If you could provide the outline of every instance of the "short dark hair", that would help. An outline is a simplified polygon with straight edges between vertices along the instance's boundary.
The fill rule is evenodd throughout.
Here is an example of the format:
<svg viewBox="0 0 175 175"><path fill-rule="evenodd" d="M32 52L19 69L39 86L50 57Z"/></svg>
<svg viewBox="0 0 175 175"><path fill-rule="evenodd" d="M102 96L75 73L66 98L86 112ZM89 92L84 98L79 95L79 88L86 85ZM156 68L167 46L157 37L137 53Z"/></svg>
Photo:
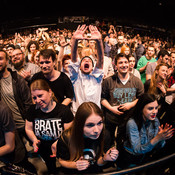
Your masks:
<svg viewBox="0 0 175 175"><path fill-rule="evenodd" d="M46 59L49 59L51 56L53 63L56 59L56 53L51 49L44 49L40 51L39 57L42 56Z"/></svg>
<svg viewBox="0 0 175 175"><path fill-rule="evenodd" d="M116 65L119 58L124 57L129 61L129 56L123 53L120 53L116 55L115 60L115 65Z"/></svg>
<svg viewBox="0 0 175 175"><path fill-rule="evenodd" d="M9 57L6 51L2 49L0 49L0 52L4 52L5 54L6 60L9 60Z"/></svg>
<svg viewBox="0 0 175 175"><path fill-rule="evenodd" d="M166 55L170 56L168 55L170 55L167 50L162 49L162 50L159 51L158 55L157 56L159 60L160 56L164 57Z"/></svg>

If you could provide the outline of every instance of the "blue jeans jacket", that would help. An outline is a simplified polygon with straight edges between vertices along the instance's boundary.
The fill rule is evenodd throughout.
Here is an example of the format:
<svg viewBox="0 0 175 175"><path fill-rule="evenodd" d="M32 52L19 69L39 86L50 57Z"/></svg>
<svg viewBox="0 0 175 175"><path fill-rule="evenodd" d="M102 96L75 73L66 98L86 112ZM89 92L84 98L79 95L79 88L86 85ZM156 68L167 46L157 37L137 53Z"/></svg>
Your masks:
<svg viewBox="0 0 175 175"><path fill-rule="evenodd" d="M124 141L124 146L125 150L134 155L139 155L144 154L149 152L154 148L156 147L161 148L165 145L165 141L162 141L157 144L158 145L153 145L149 142L157 135L159 128L160 124L158 118L155 118L154 124L150 121L145 122L142 127L140 131L139 131L134 119L133 120L132 118L128 120L126 127L126 132L127 138L125 142Z"/></svg>

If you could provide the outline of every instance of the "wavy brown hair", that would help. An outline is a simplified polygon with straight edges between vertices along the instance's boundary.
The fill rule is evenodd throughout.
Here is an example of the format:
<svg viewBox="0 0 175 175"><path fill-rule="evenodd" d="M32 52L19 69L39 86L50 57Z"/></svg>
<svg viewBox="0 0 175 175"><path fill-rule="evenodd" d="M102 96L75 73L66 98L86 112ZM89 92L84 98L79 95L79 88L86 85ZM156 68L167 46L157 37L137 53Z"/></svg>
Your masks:
<svg viewBox="0 0 175 175"><path fill-rule="evenodd" d="M161 63L157 65L153 74L151 78L150 85L148 91L148 93L154 94L158 94L157 87L157 74L158 76L157 71L159 71L160 67L164 66L168 67L169 66L165 63ZM163 84L166 90L168 88L168 84L166 80L165 81L164 79Z"/></svg>

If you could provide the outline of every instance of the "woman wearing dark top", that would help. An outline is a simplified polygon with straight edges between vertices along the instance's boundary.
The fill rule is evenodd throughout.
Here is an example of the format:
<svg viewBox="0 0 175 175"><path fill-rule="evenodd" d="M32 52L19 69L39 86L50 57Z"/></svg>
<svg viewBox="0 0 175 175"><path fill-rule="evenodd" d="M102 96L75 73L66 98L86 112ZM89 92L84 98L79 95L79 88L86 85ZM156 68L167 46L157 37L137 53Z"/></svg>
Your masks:
<svg viewBox="0 0 175 175"><path fill-rule="evenodd" d="M63 132L57 143L57 156L62 167L64 167L63 170L64 173L96 173L101 171L100 166L102 166L108 161L115 161L118 156L118 150L112 146L112 148L108 147L106 152L104 149L104 132L103 115L101 110L95 103L91 102L83 102L78 109L74 119L73 123L69 129Z"/></svg>
<svg viewBox="0 0 175 175"><path fill-rule="evenodd" d="M36 105L32 105L28 112L25 129L28 136L33 143L34 151L36 152L38 151L41 156L44 160L47 166L49 173L51 173L55 171L56 167L56 157L55 159L56 151L56 146L57 140L61 134L64 129L67 129L70 125L73 119L73 115L69 108L66 106L56 102L56 99L53 93L48 85L46 81L39 79L41 80L36 80L32 83L30 87L33 101Z"/></svg>

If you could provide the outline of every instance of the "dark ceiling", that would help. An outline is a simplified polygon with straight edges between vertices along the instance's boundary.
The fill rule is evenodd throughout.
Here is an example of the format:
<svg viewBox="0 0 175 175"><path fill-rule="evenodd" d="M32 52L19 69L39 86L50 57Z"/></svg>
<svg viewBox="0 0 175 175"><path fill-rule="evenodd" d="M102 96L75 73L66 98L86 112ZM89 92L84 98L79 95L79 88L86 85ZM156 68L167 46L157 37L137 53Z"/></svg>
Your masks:
<svg viewBox="0 0 175 175"><path fill-rule="evenodd" d="M124 18L130 20L135 20L136 22L160 26L164 27L175 28L175 0L142 0L138 1L134 0L127 1L123 0L109 1L108 0L102 1L82 0L80 1L76 0L72 1L61 0L63 1L57 0L50 0L46 1L42 0L1 0L0 10L1 12L0 23L12 21L14 22L19 19L31 18L36 17L41 17L46 19L47 22L49 16L61 16L82 15L86 15L94 17L105 17Z"/></svg>

